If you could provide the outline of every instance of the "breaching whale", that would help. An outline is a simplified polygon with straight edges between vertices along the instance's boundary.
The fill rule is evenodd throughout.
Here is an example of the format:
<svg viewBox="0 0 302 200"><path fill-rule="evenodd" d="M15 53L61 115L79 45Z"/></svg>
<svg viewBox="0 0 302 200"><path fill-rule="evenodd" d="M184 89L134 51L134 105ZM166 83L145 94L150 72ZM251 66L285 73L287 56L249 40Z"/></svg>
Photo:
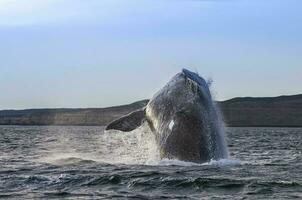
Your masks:
<svg viewBox="0 0 302 200"><path fill-rule="evenodd" d="M200 163L208 162L212 160L217 160L229 157L224 135L224 129L222 120L219 111L212 99L208 84L206 81L197 74L184 68L180 73L176 74L160 91L158 91L148 103L146 107L140 110L133 112L114 121L107 126L106 130L114 129L127 132L135 129L144 123L148 124L155 137L160 153L160 158L175 159L186 161Z"/></svg>

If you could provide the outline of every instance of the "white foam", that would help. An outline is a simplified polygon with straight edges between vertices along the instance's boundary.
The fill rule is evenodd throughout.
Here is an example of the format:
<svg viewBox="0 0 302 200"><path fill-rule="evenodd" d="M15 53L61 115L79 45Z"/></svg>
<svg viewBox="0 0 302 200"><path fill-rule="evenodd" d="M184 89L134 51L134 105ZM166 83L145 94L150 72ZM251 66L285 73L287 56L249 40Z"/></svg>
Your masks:
<svg viewBox="0 0 302 200"><path fill-rule="evenodd" d="M200 166L200 164L191 162L187 162L178 160L162 159L163 160L148 160L146 163L146 165L155 166L187 166L185 167L194 166Z"/></svg>
<svg viewBox="0 0 302 200"><path fill-rule="evenodd" d="M205 165L209 165L220 166L232 166L241 165L241 162L239 160L227 159L222 159L218 160L213 160L208 163L205 163Z"/></svg>
<svg viewBox="0 0 302 200"><path fill-rule="evenodd" d="M200 163L188 162L177 160L163 159L161 160L148 160L146 163L146 165L157 166L182 166L186 167L195 166L207 166L205 165L214 166L222 167L227 166L232 166L241 165L241 162L237 160L228 159L214 160L211 161L206 163L198 164Z"/></svg>

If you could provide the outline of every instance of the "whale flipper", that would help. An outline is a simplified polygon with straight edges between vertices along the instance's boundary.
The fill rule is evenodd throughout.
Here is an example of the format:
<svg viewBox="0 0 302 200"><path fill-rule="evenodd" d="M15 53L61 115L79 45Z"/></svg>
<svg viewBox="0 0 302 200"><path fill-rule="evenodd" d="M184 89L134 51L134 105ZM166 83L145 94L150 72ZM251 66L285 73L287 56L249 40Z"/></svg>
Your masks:
<svg viewBox="0 0 302 200"><path fill-rule="evenodd" d="M145 117L145 109L140 109L122 117L112 122L108 125L107 124L106 130L118 130L122 131L127 132L131 131L135 129L144 123L146 118Z"/></svg>

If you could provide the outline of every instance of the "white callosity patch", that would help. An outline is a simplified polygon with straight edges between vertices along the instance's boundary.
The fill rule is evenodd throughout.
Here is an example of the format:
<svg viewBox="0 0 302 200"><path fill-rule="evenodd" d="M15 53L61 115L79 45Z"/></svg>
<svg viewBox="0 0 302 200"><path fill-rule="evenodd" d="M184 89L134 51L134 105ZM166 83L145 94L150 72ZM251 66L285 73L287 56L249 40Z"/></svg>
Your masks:
<svg viewBox="0 0 302 200"><path fill-rule="evenodd" d="M171 120L170 124L169 122L169 129L172 130L173 129L175 122L174 124L174 120Z"/></svg>

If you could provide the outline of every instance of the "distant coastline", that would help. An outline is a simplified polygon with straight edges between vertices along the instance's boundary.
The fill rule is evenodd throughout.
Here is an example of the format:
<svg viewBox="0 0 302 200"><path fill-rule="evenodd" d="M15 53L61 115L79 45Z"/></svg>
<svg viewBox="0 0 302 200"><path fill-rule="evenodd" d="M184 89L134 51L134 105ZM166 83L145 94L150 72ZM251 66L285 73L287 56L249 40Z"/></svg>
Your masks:
<svg viewBox="0 0 302 200"><path fill-rule="evenodd" d="M273 97L239 97L224 101L218 102L220 108L227 126L234 127L302 127L302 94L298 95ZM69 108L57 109L38 109L16 110L4 110L0 111L0 125L65 125L88 126L104 126L123 115L143 107L148 103L148 100L144 100L126 105L103 108L67 109Z"/></svg>

